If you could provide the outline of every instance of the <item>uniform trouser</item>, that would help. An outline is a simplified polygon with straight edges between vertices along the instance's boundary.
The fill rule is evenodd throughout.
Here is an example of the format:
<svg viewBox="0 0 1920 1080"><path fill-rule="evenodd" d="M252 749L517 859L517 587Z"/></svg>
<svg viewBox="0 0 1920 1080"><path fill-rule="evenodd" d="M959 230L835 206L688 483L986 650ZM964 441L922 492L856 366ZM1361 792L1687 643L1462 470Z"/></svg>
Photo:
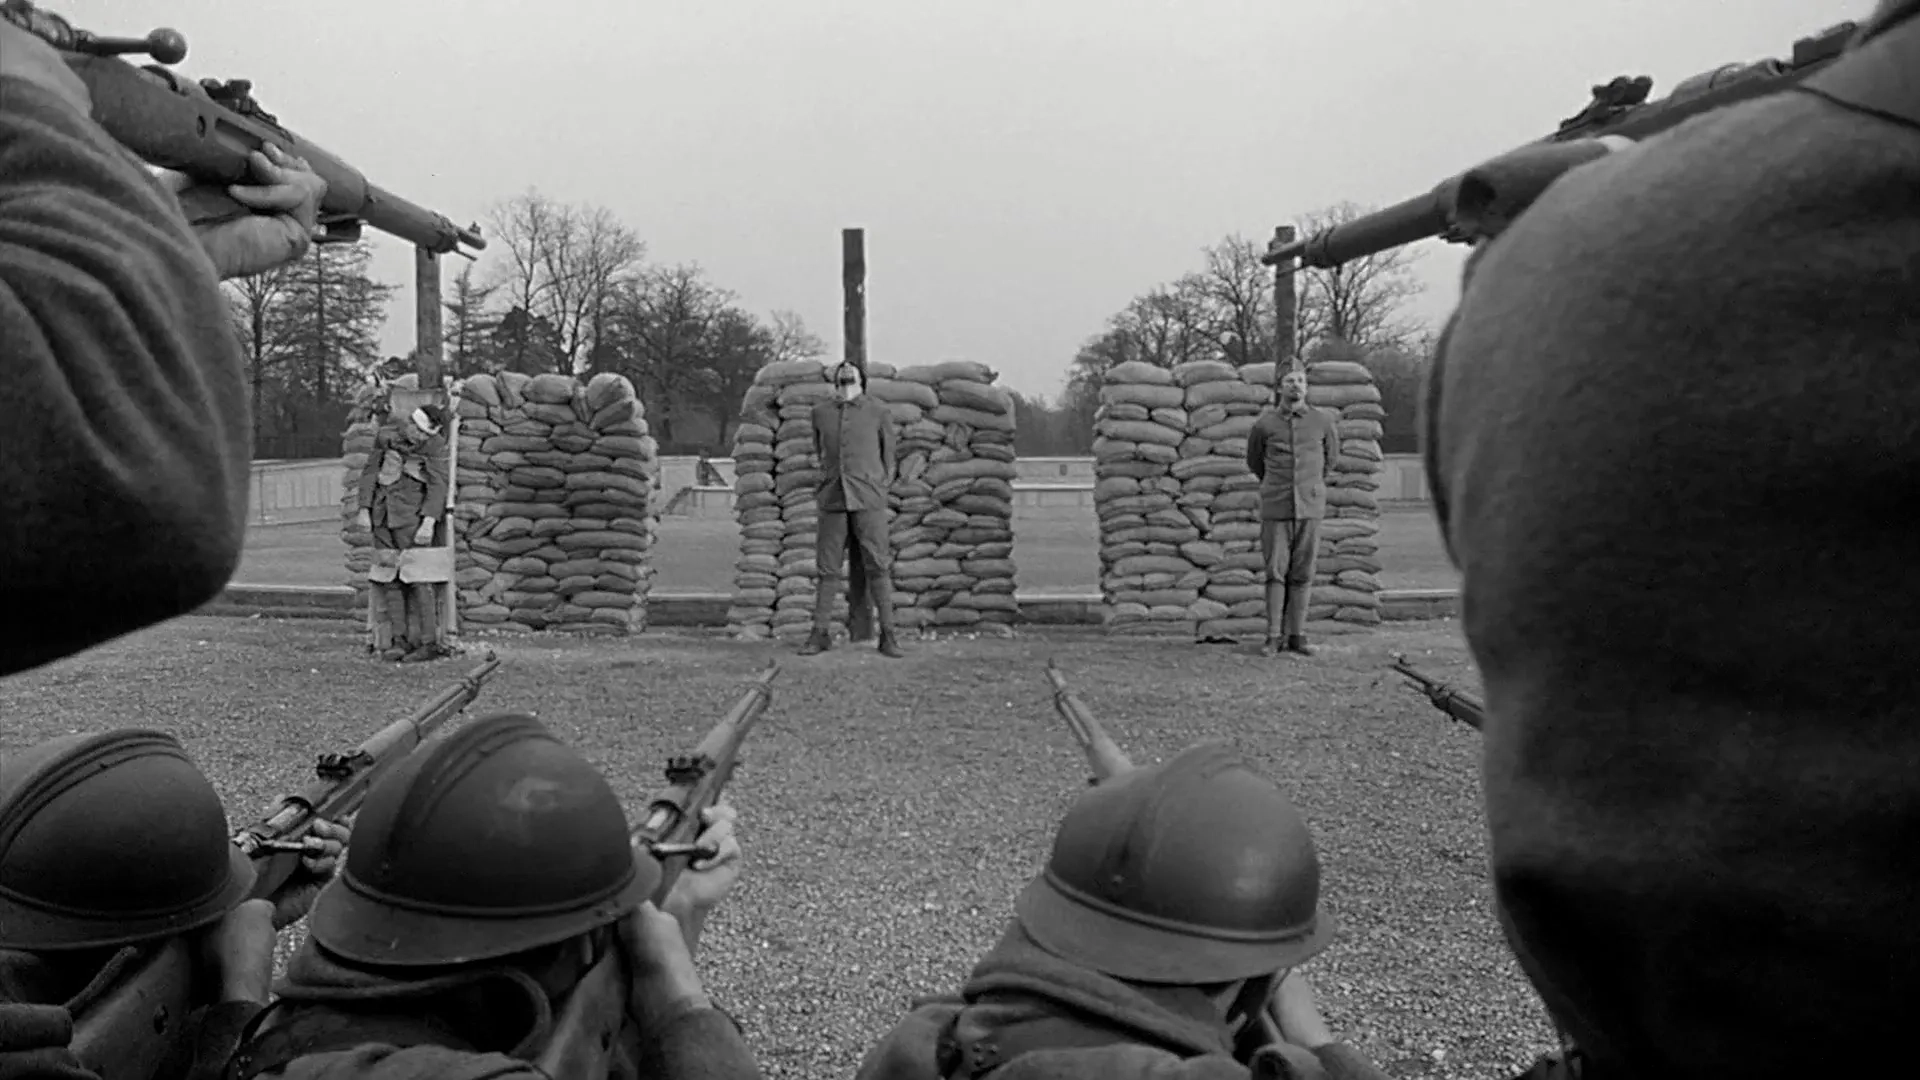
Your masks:
<svg viewBox="0 0 1920 1080"><path fill-rule="evenodd" d="M374 584L374 602L379 605L378 617L383 618L389 629L392 647L417 648L436 644L439 636L439 596L433 583L404 583L396 580ZM370 531L377 551L403 551L417 546L414 541L415 528L392 528L376 524Z"/></svg>
<svg viewBox="0 0 1920 1080"><path fill-rule="evenodd" d="M1319 520L1315 518L1298 518L1289 520L1264 520L1261 526L1260 541L1266 576L1267 635L1270 639L1296 636L1303 633L1317 558Z"/></svg>
<svg viewBox="0 0 1920 1080"><path fill-rule="evenodd" d="M872 602L882 631L891 633L893 626L891 575L891 544L887 510L820 511L816 543L817 589L813 625L817 631L830 629L834 597L840 590L851 539L855 557L863 561L868 595Z"/></svg>

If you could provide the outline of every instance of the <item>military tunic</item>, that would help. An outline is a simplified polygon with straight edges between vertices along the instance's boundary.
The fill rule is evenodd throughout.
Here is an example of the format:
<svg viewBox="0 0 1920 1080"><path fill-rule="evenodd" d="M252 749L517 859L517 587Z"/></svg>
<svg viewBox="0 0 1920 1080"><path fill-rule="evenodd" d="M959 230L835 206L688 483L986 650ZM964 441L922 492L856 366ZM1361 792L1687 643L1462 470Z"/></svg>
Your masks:
<svg viewBox="0 0 1920 1080"><path fill-rule="evenodd" d="M891 581L892 549L889 531L889 491L896 469L896 438L890 413L884 403L864 395L851 402L836 400L821 402L812 411L816 459L822 476L816 489L819 522L816 537L817 592L813 623L817 632L829 628L833 600L843 580L850 538L864 564L865 578L883 627L891 625Z"/></svg>

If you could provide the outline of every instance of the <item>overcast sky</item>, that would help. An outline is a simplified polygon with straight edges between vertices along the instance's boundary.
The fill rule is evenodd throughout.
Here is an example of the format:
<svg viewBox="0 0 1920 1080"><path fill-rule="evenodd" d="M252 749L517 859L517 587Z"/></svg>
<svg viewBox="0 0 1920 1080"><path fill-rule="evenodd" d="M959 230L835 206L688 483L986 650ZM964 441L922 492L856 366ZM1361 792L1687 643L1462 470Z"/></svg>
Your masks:
<svg viewBox="0 0 1920 1080"><path fill-rule="evenodd" d="M1235 231L1262 239L1296 214L1345 199L1380 206L1411 196L1490 155L1542 135L1587 103L1590 86L1624 73L1652 75L1658 97L1683 78L1728 62L1789 55L1794 39L1872 10L1872 0L1033 0L326 0L44 0L83 29L117 35L170 25L188 38L187 76L254 79L256 98L296 132L356 165L374 182L465 223L530 185L562 200L602 203L634 227L657 262L697 262L753 312L793 308L840 353L840 229L867 229L870 356L898 365L962 358L989 362L1014 389L1055 394L1075 349L1132 296L1199 266L1199 248ZM375 238L375 274L403 286L384 340L394 354L412 347L411 256L399 240ZM1440 321L1454 302L1461 249L1429 241L1419 246L1424 318Z"/></svg>

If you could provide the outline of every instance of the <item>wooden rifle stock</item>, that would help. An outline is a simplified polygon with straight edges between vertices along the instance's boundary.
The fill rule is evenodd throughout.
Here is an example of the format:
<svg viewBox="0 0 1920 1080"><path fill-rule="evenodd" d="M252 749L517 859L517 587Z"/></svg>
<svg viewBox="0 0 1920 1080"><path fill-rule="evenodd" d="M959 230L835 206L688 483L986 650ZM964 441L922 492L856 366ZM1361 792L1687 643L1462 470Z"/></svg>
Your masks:
<svg viewBox="0 0 1920 1080"><path fill-rule="evenodd" d="M183 1021L192 1010L210 1002L211 973L201 972L193 938L178 935L161 941L120 950L77 1005L71 1051L104 1080L151 1080L177 1042ZM315 820L343 821L358 810L372 781L406 758L434 732L470 704L501 663L490 654L484 662L409 717L382 728L352 752L320 754L316 767L317 779L298 794L287 796L269 816L237 832L231 841L252 858L256 876L249 898L277 900L301 862L303 841Z"/></svg>
<svg viewBox="0 0 1920 1080"><path fill-rule="evenodd" d="M1096 785L1131 770L1133 766L1128 757L1108 735L1092 712L1071 689L1056 663L1050 659L1044 672L1053 690L1053 705L1086 755L1093 775L1089 783ZM1248 1019L1257 1026L1262 1046L1285 1041L1280 1029L1274 1003L1271 996L1262 1008Z"/></svg>
<svg viewBox="0 0 1920 1080"><path fill-rule="evenodd" d="M0 0L0 15L64 52L68 65L90 91L94 120L113 138L150 165L180 171L205 184L254 183L249 154L270 144L305 160L329 185L318 216L331 241L357 241L363 223L438 254L486 247L477 224L461 228L442 215L380 189L347 162L288 130L252 98L250 81L187 80L159 64L135 67L117 55L145 52L166 64L185 59L186 42L177 32L160 29L139 40L106 38L73 28L64 18L37 8L30 0ZM198 190L180 201L191 222L209 223L253 213L218 189Z"/></svg>
<svg viewBox="0 0 1920 1080"><path fill-rule="evenodd" d="M771 684L780 672L777 664L773 663L748 682L747 690L690 755L671 757L665 770L668 786L650 801L645 818L631 832L634 847L652 852L663 868L661 879L651 899L656 906L664 904L680 874L693 859L713 855L694 843L703 827L703 812L718 803L737 765L743 741L771 703ZM615 942L569 993L555 1020L552 1037L536 1063L548 1076L559 1078L597 1078L607 1076L610 1060L628 1022L630 976L621 946Z"/></svg>
<svg viewBox="0 0 1920 1080"><path fill-rule="evenodd" d="M1594 89L1590 103L1544 138L1506 152L1469 171L1444 180L1430 192L1287 243L1271 245L1261 262L1287 270L1330 268L1429 238L1472 244L1491 238L1563 172L1609 152L1602 139L1639 141L1707 112L1789 89L1838 58L1860 27L1847 21L1795 42L1790 58L1724 65L1684 80L1664 98L1648 101L1652 79L1622 76Z"/></svg>

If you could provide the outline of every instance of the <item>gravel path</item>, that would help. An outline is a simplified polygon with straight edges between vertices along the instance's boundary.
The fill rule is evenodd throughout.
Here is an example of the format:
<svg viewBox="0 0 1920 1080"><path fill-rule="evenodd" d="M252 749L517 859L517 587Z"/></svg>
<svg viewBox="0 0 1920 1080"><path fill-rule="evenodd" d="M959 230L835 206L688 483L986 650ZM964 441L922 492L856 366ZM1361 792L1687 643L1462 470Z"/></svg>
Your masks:
<svg viewBox="0 0 1920 1080"><path fill-rule="evenodd" d="M1231 738L1294 794L1322 846L1326 902L1341 924L1336 944L1307 966L1334 1029L1398 1077L1492 1077L1531 1060L1552 1038L1542 1013L1502 943L1491 909L1479 801L1477 736L1440 715L1383 669L1390 652L1403 651L1447 679L1473 681L1455 626L1431 622L1330 644L1316 660L1268 662L1228 649L1063 632L912 643L910 659L889 663L866 649L785 661L772 708L753 738L734 789L748 861L744 882L712 922L701 961L718 996L741 1019L770 1077L843 1078L915 995L953 989L1001 930L1015 892L1043 862L1052 826L1085 781L1085 765L1051 709L1040 665L1051 655L1135 760L1162 758L1197 738ZM178 732L242 820L300 783L315 751L347 748L452 682L463 664L380 666L360 658L354 631L336 624L191 617L0 685L0 753L65 732L139 723ZM635 810L658 781L665 756L690 749L768 656L770 647L658 632L630 642L494 639L506 664L481 698L481 709L532 709L599 763Z"/></svg>

